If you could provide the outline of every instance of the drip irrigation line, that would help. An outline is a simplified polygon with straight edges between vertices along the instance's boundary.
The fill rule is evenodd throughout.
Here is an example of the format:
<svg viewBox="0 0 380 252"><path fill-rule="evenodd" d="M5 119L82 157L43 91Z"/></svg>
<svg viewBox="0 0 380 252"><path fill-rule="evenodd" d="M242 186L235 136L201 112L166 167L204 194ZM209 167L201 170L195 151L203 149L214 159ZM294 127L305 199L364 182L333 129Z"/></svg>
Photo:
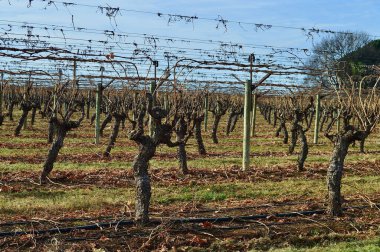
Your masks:
<svg viewBox="0 0 380 252"><path fill-rule="evenodd" d="M169 219L164 221L159 219L150 220L149 224L158 225L165 223L180 224L190 224L210 222L211 223L230 222L234 222L243 220L255 220L266 219L270 217L281 218L288 218L304 216L318 215L326 213L326 209L320 209L320 210L289 212L273 214L265 214L242 216L211 217L197 218L185 218ZM130 220L120 220L118 221L106 222L102 222L94 224L59 228L54 228L42 230L0 232L0 237L10 237L24 235L33 235L54 234L58 234L69 233L73 231L84 230L97 230L105 228L114 228L118 227L131 226L137 224L136 221ZM367 205L365 206L360 206L346 207L341 210L345 211L351 209L365 209L371 207ZM380 207L380 204L375 206Z"/></svg>
<svg viewBox="0 0 380 252"><path fill-rule="evenodd" d="M226 212L230 211L239 210L251 209L268 208L288 206L293 206L312 203L324 203L320 202L300 201L302 202L288 202L282 203L266 204L251 206L227 208L204 209L191 211L192 210L178 212L178 214L189 214L206 213L218 211ZM71 218L67 218L47 220L38 220L22 221L8 222L0 223L0 227L5 226L25 225L44 222L50 223L57 222L55 223L64 222L89 221L96 220L109 220L118 218L113 216L104 216L102 217L93 217ZM133 214L135 212L130 211L129 214ZM155 215L155 213L151 213L151 215Z"/></svg>

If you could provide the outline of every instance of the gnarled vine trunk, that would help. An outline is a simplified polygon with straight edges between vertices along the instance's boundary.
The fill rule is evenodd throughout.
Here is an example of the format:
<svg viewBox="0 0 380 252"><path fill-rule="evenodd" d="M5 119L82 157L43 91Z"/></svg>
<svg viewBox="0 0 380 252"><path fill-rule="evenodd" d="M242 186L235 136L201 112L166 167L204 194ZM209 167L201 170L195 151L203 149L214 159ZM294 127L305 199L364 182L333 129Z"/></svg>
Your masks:
<svg viewBox="0 0 380 252"><path fill-rule="evenodd" d="M32 110L31 119L31 125L33 126L35 122L35 118L37 110L37 107L33 106Z"/></svg>
<svg viewBox="0 0 380 252"><path fill-rule="evenodd" d="M194 125L195 123L194 133L197 144L198 152L201 155L206 155L206 150L203 141L201 130L201 125L204 119L203 115L202 117L194 118Z"/></svg>
<svg viewBox="0 0 380 252"><path fill-rule="evenodd" d="M331 215L336 216L342 216L341 188L341 181L343 173L344 161L347 154L350 142L346 138L339 136L335 143L334 150L330 162L327 173L328 200L328 211Z"/></svg>
<svg viewBox="0 0 380 252"><path fill-rule="evenodd" d="M17 126L16 127L14 134L15 136L19 136L22 128L27 118L29 111L33 108L29 105L25 104L21 104L22 112L22 114L20 118Z"/></svg>
<svg viewBox="0 0 380 252"><path fill-rule="evenodd" d="M178 146L177 149L177 156L179 163L180 169L183 174L188 174L187 159L186 147L186 143L185 142L181 142ZM185 138L187 130L187 126L185 120L182 118L180 118L178 122L175 130L177 141L177 142L182 140Z"/></svg>
<svg viewBox="0 0 380 252"><path fill-rule="evenodd" d="M149 220L149 208L150 204L151 192L150 178L148 173L149 161L154 155L156 150L156 146L153 142L149 137L145 137L143 142L139 146L139 154L135 158L133 164L133 169L135 181L136 190L135 209L135 216L136 220L142 223L147 223Z"/></svg>
<svg viewBox="0 0 380 252"><path fill-rule="evenodd" d="M55 129L54 118L50 118L48 126L48 137L47 141L48 143L52 143L54 138Z"/></svg>
<svg viewBox="0 0 380 252"><path fill-rule="evenodd" d="M361 131L355 130L354 126L348 125L349 126L344 126L344 130L340 131L335 137L326 135L334 144L334 148L327 173L328 200L328 211L331 215L336 216L342 215L341 183L343 172L344 165L344 161L347 155L349 146L355 141L364 139L368 136L370 131Z"/></svg>
<svg viewBox="0 0 380 252"><path fill-rule="evenodd" d="M63 146L64 140L66 136L67 132L64 128L60 127L57 127L57 135L56 139L52 145L48 152L48 154L43 166L43 170L40 177L40 183L43 184L47 183L47 180L48 176L52 170L55 162L58 156L60 150Z"/></svg>
<svg viewBox="0 0 380 252"><path fill-rule="evenodd" d="M214 144L218 144L217 131L221 117L222 116L220 116L216 114L214 120L212 130L212 139Z"/></svg>
<svg viewBox="0 0 380 252"><path fill-rule="evenodd" d="M101 137L102 136L103 138L103 132L108 123L111 122L112 118L112 114L108 113L106 117L102 123L102 124L99 131Z"/></svg>
<svg viewBox="0 0 380 252"><path fill-rule="evenodd" d="M109 157L112 149L113 148L117 138L119 131L120 126L122 119L122 115L119 115L115 114L113 116L115 120L112 130L112 132L110 136L109 142L104 153L102 154L106 157Z"/></svg>
<svg viewBox="0 0 380 252"><path fill-rule="evenodd" d="M304 131L301 126L299 126L297 132L298 135L300 140L301 146L301 150L299 154L298 161L298 171L304 171L304 163L307 157L308 153L308 145L306 135Z"/></svg>
<svg viewBox="0 0 380 252"><path fill-rule="evenodd" d="M15 103L14 101L10 101L9 105L8 106L8 112L9 120L11 121L15 120L13 118L13 112Z"/></svg>

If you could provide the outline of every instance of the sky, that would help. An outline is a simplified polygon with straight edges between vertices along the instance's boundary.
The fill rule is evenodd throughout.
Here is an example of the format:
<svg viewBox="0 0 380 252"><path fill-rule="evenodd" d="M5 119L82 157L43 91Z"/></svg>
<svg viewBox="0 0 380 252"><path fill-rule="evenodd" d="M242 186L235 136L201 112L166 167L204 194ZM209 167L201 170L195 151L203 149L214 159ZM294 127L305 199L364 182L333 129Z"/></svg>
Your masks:
<svg viewBox="0 0 380 252"><path fill-rule="evenodd" d="M65 1L81 5L108 6L121 9L115 19L109 18L97 8L79 6L65 5L58 1L48 6L47 1L33 0L29 9L27 0L0 0L0 28L7 30L6 25L15 22L24 22L54 25L82 27L101 30L112 30L118 33L130 35L134 33L181 38L231 42L244 45L241 50L246 54L251 53L264 54L271 53L271 49L264 47L295 48L304 48L311 49L313 44L329 34L322 33L307 37L304 31L293 27L309 29L313 28L337 31L364 31L371 35L373 39L380 39L380 29L377 22L380 5L378 0L264 0L191 0L162 1L154 0L135 1L125 0L115 0L101 1L95 0ZM170 45L166 40L166 46L171 47L185 48L189 47L213 50L220 49L220 44L194 43L177 43ZM105 34L82 33L65 31L64 36L91 40L110 40ZM156 13L165 13L200 17L201 19L192 22L178 21L168 23L169 16L158 17ZM59 31L46 31L33 29L32 34L48 35L59 37L63 36ZM147 43L146 39L130 36L125 41L142 44ZM27 29L13 26L12 32L19 33L27 33ZM226 22L226 26L214 20L203 20L210 19L233 20L241 23ZM297 53L302 60L306 60L310 53ZM120 46L118 52L132 50L129 46ZM253 24L264 24L273 26L261 29ZM62 43L63 39L56 39ZM219 29L216 28L219 23Z"/></svg>
<svg viewBox="0 0 380 252"><path fill-rule="evenodd" d="M311 28L313 27L339 31L365 31L372 35L380 36L379 28L376 21L380 10L379 0L315 0L311 1L305 0L255 0L251 1L245 0L191 0L162 1L148 0L141 1L119 0L98 1L81 0L83 1L65 1L82 4L98 5L145 11L177 14L210 18L222 17L223 19L275 25ZM167 25L165 18L161 19L154 15L135 13L122 13L117 18L120 30L127 32L137 32L151 34L175 34L188 36L196 38L203 38L211 35L232 41L251 40L262 41L270 45L297 46L310 44L299 34L287 29L276 29L266 32L254 32L249 26L245 27L246 31L239 27L232 27L226 32L222 29L218 30L209 28L215 26L215 22L198 21L194 23L194 27L182 23ZM32 22L40 22L54 24L71 25L71 14L74 14L76 25L91 28L112 28L106 16L98 14L96 9L71 7L66 8L56 3L58 10L52 5L45 10L46 2L41 4L41 0L33 0L31 8L26 8L28 0L8 0L0 0L0 14L2 19Z"/></svg>

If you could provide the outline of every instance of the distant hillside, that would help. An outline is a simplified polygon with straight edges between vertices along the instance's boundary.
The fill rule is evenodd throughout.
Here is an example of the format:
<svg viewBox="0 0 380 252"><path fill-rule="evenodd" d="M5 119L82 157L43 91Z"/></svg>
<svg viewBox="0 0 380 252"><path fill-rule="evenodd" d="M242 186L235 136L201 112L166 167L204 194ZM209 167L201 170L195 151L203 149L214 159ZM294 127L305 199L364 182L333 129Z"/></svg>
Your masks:
<svg viewBox="0 0 380 252"><path fill-rule="evenodd" d="M342 59L352 62L359 63L365 65L380 65L380 40L375 40L373 41L372 41L366 45L347 55Z"/></svg>
<svg viewBox="0 0 380 252"><path fill-rule="evenodd" d="M375 70L371 66L375 65L378 66L380 65L380 40L374 40L355 51L348 54L340 60L346 62L345 67L346 73L352 76L363 77L363 76L373 74Z"/></svg>

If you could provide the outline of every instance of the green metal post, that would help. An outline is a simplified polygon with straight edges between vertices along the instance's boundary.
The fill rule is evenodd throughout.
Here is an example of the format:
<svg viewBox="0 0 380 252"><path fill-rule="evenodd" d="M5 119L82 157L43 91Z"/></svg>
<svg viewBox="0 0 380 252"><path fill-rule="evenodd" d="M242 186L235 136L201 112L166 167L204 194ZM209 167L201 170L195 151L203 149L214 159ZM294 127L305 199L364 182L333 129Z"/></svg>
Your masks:
<svg viewBox="0 0 380 252"><path fill-rule="evenodd" d="M318 93L316 96L316 101L315 105L316 109L315 118L314 138L314 144L318 144L319 133L320 117L320 96Z"/></svg>
<svg viewBox="0 0 380 252"><path fill-rule="evenodd" d="M244 117L243 148L243 154L242 167L243 171L244 171L249 169L250 161L250 122L251 124L250 117L250 112L252 93L252 82L250 81L246 81L245 86L245 90L244 111Z"/></svg>

